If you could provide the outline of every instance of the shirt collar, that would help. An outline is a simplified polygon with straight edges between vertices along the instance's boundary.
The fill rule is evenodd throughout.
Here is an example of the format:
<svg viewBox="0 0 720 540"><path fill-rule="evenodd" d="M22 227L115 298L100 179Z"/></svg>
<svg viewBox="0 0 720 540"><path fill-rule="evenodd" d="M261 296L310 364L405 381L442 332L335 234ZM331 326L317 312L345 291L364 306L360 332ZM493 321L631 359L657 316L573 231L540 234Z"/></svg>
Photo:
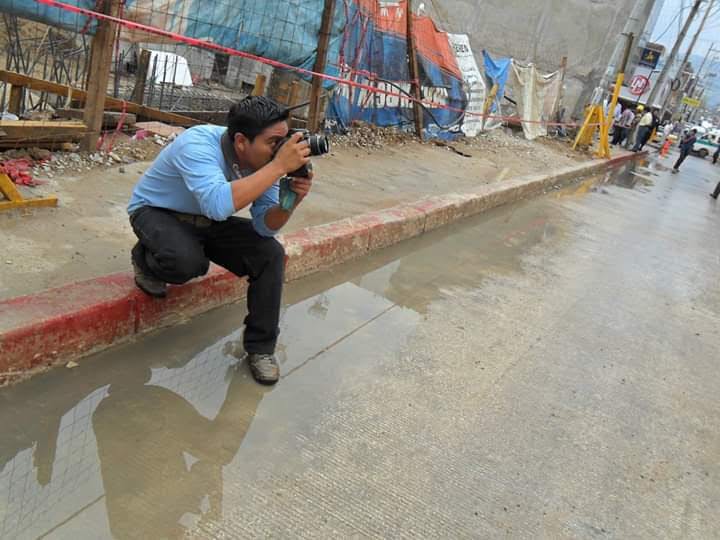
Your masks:
<svg viewBox="0 0 720 540"><path fill-rule="evenodd" d="M241 177L248 176L254 172L250 169L242 166L238 158L236 153L228 131L226 129L221 138L221 146L223 155L226 165L226 170L230 171L232 177L226 177L229 182Z"/></svg>

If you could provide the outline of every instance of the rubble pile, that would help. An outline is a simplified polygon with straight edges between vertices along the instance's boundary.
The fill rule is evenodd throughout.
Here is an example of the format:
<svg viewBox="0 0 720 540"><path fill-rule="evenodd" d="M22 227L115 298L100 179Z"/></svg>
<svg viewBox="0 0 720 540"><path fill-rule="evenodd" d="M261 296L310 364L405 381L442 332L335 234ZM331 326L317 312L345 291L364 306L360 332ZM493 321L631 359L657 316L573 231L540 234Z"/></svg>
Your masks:
<svg viewBox="0 0 720 540"><path fill-rule="evenodd" d="M533 141L528 140L523 137L522 132L515 133L511 128L497 129L479 133L476 137L463 137L453 144L473 155L492 154L505 154L509 152L518 157L527 159L545 165L552 165L557 151L562 151L567 157L578 158L577 154L573 152L567 142L544 138L540 138ZM554 152L548 152L548 147L552 148Z"/></svg>
<svg viewBox="0 0 720 540"><path fill-rule="evenodd" d="M572 153L566 142L544 138L533 141L526 140L520 132L515 133L511 128L483 132L474 137L460 136L457 140L448 142L437 139L425 141L421 144L433 144L466 156L479 156L490 154L501 158L509 153L545 165L553 165L553 157L558 150L569 157L578 158L577 154ZM392 128L384 128L356 121L347 134L332 136L332 145L339 148L360 149L370 152L393 146L401 146L413 143L420 144L413 132L407 132ZM548 151L549 146L553 151Z"/></svg>
<svg viewBox="0 0 720 540"><path fill-rule="evenodd" d="M18 149L11 149L0 153L0 163L14 163L19 162L28 164L27 172L33 178L47 178L51 179L57 176L79 174L98 168L104 168L124 165L154 159L162 148L175 138L156 135L140 140L134 139L125 135L119 135L112 143L111 148L108 152L109 145L105 143L103 151L89 152L82 152L76 144L64 144L61 150L49 150L38 147Z"/></svg>
<svg viewBox="0 0 720 540"><path fill-rule="evenodd" d="M346 134L332 136L332 145L347 148L360 148L366 150L381 149L391 145L398 146L404 145L416 140L413 133L405 132L390 127L384 128L358 121L354 121L351 130Z"/></svg>

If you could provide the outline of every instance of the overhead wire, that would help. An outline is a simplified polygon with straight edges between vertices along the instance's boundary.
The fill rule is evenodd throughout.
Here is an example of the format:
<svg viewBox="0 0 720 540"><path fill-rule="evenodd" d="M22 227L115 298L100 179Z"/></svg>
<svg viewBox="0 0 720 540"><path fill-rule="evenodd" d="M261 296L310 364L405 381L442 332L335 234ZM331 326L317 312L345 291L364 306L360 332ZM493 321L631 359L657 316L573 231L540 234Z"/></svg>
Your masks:
<svg viewBox="0 0 720 540"><path fill-rule="evenodd" d="M689 7L682 6L678 11L666 28L659 36L652 38L652 42L656 42L660 40L664 37L674 24L677 20Z"/></svg>

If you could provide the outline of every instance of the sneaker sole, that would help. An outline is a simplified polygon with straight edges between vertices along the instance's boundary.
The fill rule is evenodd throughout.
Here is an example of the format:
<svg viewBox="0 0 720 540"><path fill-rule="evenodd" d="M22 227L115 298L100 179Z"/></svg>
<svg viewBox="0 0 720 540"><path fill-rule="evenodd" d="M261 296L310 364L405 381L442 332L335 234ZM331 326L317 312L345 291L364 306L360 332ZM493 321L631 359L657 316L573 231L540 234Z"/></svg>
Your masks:
<svg viewBox="0 0 720 540"><path fill-rule="evenodd" d="M251 376L252 374L254 380L259 384L266 386L272 386L276 384L279 380L279 378L274 380L270 379L264 379L258 378L255 374L251 368Z"/></svg>
<svg viewBox="0 0 720 540"><path fill-rule="evenodd" d="M254 377L254 379L257 383L262 385L265 386L274 386L280 380L269 380L265 381L265 380L258 379Z"/></svg>

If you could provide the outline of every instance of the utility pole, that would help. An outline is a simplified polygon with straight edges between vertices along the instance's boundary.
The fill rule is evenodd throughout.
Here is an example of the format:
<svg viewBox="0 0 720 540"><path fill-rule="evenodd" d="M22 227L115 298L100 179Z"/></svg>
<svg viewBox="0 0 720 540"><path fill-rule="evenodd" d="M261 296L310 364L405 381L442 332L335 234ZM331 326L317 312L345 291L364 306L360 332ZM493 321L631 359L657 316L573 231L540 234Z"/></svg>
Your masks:
<svg viewBox="0 0 720 540"><path fill-rule="evenodd" d="M680 15L677 20L678 20L678 36L682 30L682 16ZM686 2L685 0L681 0L680 13L680 14L684 13L684 12L686 8Z"/></svg>
<svg viewBox="0 0 720 540"><path fill-rule="evenodd" d="M695 122L695 120L697 116L698 111L700 107L691 110L690 114L688 116L688 121ZM701 88L699 93L697 97L697 99L701 101L704 95L706 88L702 87L704 88Z"/></svg>
<svg viewBox="0 0 720 540"><path fill-rule="evenodd" d="M700 81L704 67L711 54L714 52L714 42L708 50L689 87L686 95L692 98L697 86ZM684 108L683 114L686 110Z"/></svg>
<svg viewBox="0 0 720 540"><path fill-rule="evenodd" d="M664 85L668 74L691 25L695 18L699 10L703 0L695 0L690 13L687 19L659 76L656 84L652 88L650 94L647 99L647 106L651 108L654 102Z"/></svg>
<svg viewBox="0 0 720 540"><path fill-rule="evenodd" d="M406 30L407 36L407 48L409 73L411 81L411 93L414 99L413 103L414 117L416 135L422 140L423 138L423 110L420 103L421 99L421 94L419 76L419 72L413 27L413 21L412 0L406 0L406 6L407 26Z"/></svg>
<svg viewBox="0 0 720 540"><path fill-rule="evenodd" d="M697 87L700 82L702 76L702 72L710 56L714 52L720 52L720 50L715 50L714 47L715 43L713 43L706 54L698 70L696 75L688 92L688 97L694 98ZM697 109L695 109L689 113L689 118L693 117L697 114ZM688 110L686 105L683 110L683 115ZM700 97L704 94L705 88L703 88L699 97Z"/></svg>
<svg viewBox="0 0 720 540"><path fill-rule="evenodd" d="M559 84L557 104L553 116L559 122L563 122L560 113L562 112L562 108L564 96L564 84L566 76L568 61L568 57L564 55L561 59L560 68L560 79Z"/></svg>
<svg viewBox="0 0 720 540"><path fill-rule="evenodd" d="M655 0L647 0L643 1L636 1L632 11L626 22L624 29L621 35L627 36L631 34L640 38L644 31L647 20L644 16L645 13L650 13L654 7ZM596 91L598 99L598 102L602 101L602 97L607 88L609 82L615 78L618 71L618 64L621 60L625 49L625 43L623 39L618 39L606 71L602 78ZM624 73L625 68L621 69Z"/></svg>
<svg viewBox="0 0 720 540"><path fill-rule="evenodd" d="M607 116L602 123L600 130L600 137L598 155L600 157L610 158L609 131L612 124L622 85L624 81L625 73L634 42L635 35L631 33L626 36L627 40L622 61L618 70L616 81L614 87L613 94L608 109Z"/></svg>
<svg viewBox="0 0 720 540"><path fill-rule="evenodd" d="M720 49L715 50L715 43L713 42L710 47L703 60L703 61L700 66L697 73L698 79L701 74L707 61L712 53L715 52L720 52Z"/></svg>
<svg viewBox="0 0 720 540"><path fill-rule="evenodd" d="M707 20L711 12L715 0L710 0L700 25L697 31L693 37L693 39L684 57L675 79L681 79L684 72L689 62L690 57L699 38L704 29ZM673 116L677 114L681 104L681 100L678 100L673 110Z"/></svg>
<svg viewBox="0 0 720 540"><path fill-rule="evenodd" d="M326 67L328 48L331 34L333 18L335 7L335 0L325 0L321 23L316 59L313 70L316 73L324 73ZM308 129L315 134L319 129L320 123L321 96L323 81L322 77L314 75L312 81L310 93L310 106L308 116Z"/></svg>

